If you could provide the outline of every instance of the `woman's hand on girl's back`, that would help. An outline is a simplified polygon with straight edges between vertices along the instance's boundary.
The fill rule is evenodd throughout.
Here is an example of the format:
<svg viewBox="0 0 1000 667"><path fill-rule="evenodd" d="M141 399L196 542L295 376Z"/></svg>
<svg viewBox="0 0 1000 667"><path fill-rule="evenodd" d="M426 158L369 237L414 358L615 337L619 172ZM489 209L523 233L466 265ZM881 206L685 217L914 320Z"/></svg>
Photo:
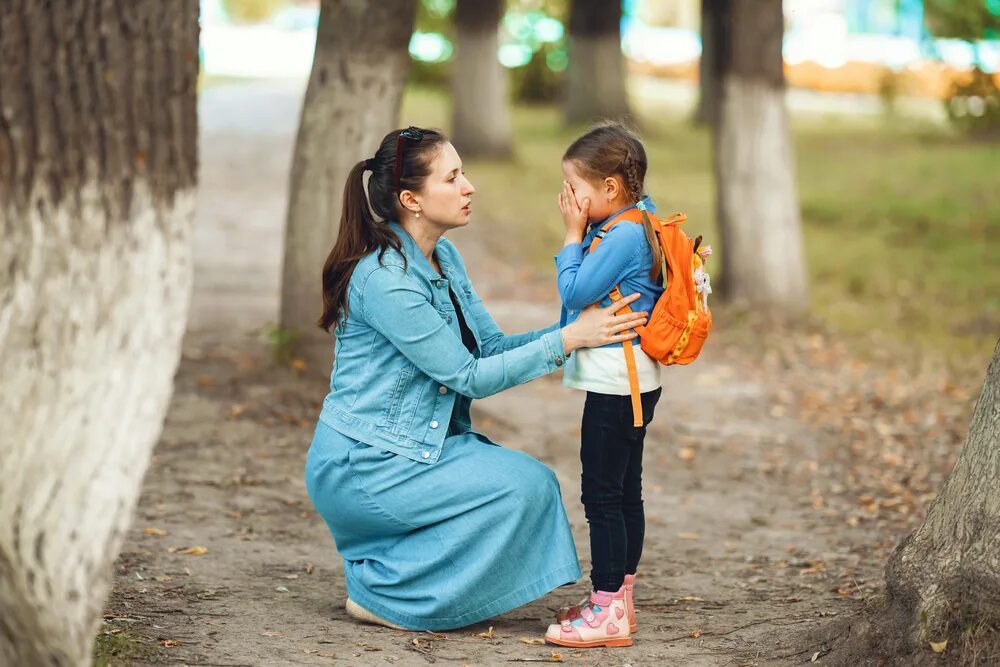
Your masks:
<svg viewBox="0 0 1000 667"><path fill-rule="evenodd" d="M592 305L583 310L577 320L561 329L565 353L569 353L576 349L588 347L597 347L636 338L638 334L631 329L637 326L643 326L647 321L648 312L631 312L615 315L621 308L639 298L639 293L634 293L607 307Z"/></svg>
<svg viewBox="0 0 1000 667"><path fill-rule="evenodd" d="M591 203L589 198L585 198L582 202L578 202L575 193L569 183L564 181L563 187L558 197L559 207L566 231L566 245L582 242L589 220L589 214Z"/></svg>

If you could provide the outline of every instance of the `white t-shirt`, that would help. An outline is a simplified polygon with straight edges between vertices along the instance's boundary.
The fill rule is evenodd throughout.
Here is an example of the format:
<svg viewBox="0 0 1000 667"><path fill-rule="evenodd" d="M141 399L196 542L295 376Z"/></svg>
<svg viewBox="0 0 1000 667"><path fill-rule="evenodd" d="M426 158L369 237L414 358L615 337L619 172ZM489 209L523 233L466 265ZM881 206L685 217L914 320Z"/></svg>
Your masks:
<svg viewBox="0 0 1000 667"><path fill-rule="evenodd" d="M566 363L563 378L563 386L597 393L615 395L630 395L630 389L624 349L616 346L615 348L581 348L572 353ZM660 364L642 351L637 339L633 344L640 390L643 394L661 387Z"/></svg>

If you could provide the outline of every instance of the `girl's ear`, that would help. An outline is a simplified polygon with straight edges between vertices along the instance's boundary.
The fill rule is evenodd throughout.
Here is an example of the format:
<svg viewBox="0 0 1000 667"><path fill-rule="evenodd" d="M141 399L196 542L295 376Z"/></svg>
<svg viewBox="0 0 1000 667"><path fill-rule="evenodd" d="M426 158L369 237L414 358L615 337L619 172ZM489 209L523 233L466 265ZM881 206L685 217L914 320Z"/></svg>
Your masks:
<svg viewBox="0 0 1000 667"><path fill-rule="evenodd" d="M616 200L623 189L622 184L617 177L612 176L604 179L604 188L606 197L610 201Z"/></svg>
<svg viewBox="0 0 1000 667"><path fill-rule="evenodd" d="M417 213L421 210L421 206L414 193L409 190L402 190L399 195L399 200L402 206L407 210L413 213Z"/></svg>

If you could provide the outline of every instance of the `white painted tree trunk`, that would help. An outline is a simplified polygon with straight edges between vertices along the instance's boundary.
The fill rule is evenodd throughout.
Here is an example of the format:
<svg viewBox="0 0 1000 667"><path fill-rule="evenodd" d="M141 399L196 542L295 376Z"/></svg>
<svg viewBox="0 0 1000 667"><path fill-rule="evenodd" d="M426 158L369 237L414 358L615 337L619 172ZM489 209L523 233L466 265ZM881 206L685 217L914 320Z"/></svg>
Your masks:
<svg viewBox="0 0 1000 667"><path fill-rule="evenodd" d="M716 168L720 227L723 244L725 294L734 301L773 307L789 312L798 312L806 306L806 278L798 199L794 174L795 168L783 90L739 77L729 77L723 84L724 103L721 110Z"/></svg>
<svg viewBox="0 0 1000 667"><path fill-rule="evenodd" d="M567 41L569 60L565 101L565 118L568 123L590 122L602 119L621 119L629 114L626 86L626 72L620 37L621 2L614 0L572 0Z"/></svg>
<svg viewBox="0 0 1000 667"><path fill-rule="evenodd" d="M110 570L132 518L144 473L166 412L186 321L191 281L191 241L196 163L197 2L119 1L102 5L13 3L0 7L0 51L13 58L0 65L0 432L0 665L87 665L110 582Z"/></svg>
<svg viewBox="0 0 1000 667"><path fill-rule="evenodd" d="M383 136L396 127L409 62L407 47L415 18L416 0L398 0L370 3L359 0L323 0L315 56L302 111L291 171L282 283L281 327L297 334L297 351L318 370L328 369L332 358L332 340L316 324L322 310L321 271L337 235L341 215L343 190L348 173L358 161L372 156Z"/></svg>
<svg viewBox="0 0 1000 667"><path fill-rule="evenodd" d="M923 524L900 544L887 564L886 579L891 616L911 645L920 646L946 638L949 631L964 626L975 627L979 624L1000 624L1000 348L997 344L972 421L967 439L958 456L954 468L944 486L929 508Z"/></svg>
<svg viewBox="0 0 1000 667"><path fill-rule="evenodd" d="M722 33L728 41L722 48L721 108L714 136L714 158L722 264L721 291L733 301L795 314L807 307L807 284L794 161L788 116L785 104L781 52L783 14L781 0L729 0L723 13Z"/></svg>
<svg viewBox="0 0 1000 667"><path fill-rule="evenodd" d="M463 157L488 157L501 158L511 156L512 144L508 96L508 83L506 71L500 64L497 55L499 43L498 35L499 21L504 3L500 0L459 0L456 10L457 49L453 64L453 78L452 82L453 106L451 139Z"/></svg>

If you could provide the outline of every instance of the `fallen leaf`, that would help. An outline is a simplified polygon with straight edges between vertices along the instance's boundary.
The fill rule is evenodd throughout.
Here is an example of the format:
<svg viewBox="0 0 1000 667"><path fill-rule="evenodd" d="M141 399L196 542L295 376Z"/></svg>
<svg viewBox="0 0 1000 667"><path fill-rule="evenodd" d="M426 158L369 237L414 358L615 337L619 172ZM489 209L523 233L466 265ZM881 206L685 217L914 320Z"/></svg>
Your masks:
<svg viewBox="0 0 1000 667"><path fill-rule="evenodd" d="M819 658L820 652L816 651L812 656L810 662L817 662L815 661Z"/></svg>
<svg viewBox="0 0 1000 667"><path fill-rule="evenodd" d="M690 532L680 532L675 536L679 539L686 540L696 540L700 539L700 535L698 533Z"/></svg>
<svg viewBox="0 0 1000 667"><path fill-rule="evenodd" d="M179 646L179 642L176 640L165 639L160 642L162 646L169 648L175 647Z"/></svg>
<svg viewBox="0 0 1000 667"><path fill-rule="evenodd" d="M276 637L281 636L281 632L271 631L265 631L260 633L261 636L268 637Z"/></svg>
<svg viewBox="0 0 1000 667"><path fill-rule="evenodd" d="M854 593L853 589L849 586L842 586L830 589L839 596L846 597L852 597Z"/></svg>
<svg viewBox="0 0 1000 667"><path fill-rule="evenodd" d="M202 374L197 377L197 383L199 387L205 388L213 386L215 383L215 379L212 375L206 374Z"/></svg>
<svg viewBox="0 0 1000 667"><path fill-rule="evenodd" d="M289 591L288 587L283 586L279 586L275 588L276 593L277 592L284 593L288 593Z"/></svg>
<svg viewBox="0 0 1000 667"><path fill-rule="evenodd" d="M520 637L519 640L522 643L530 645L544 645L545 643L544 639L536 638L524 637Z"/></svg>
<svg viewBox="0 0 1000 667"><path fill-rule="evenodd" d="M317 655L320 657L330 658L335 657L335 655L331 653L318 653Z"/></svg>
<svg viewBox="0 0 1000 667"><path fill-rule="evenodd" d="M313 573L314 569L314 565L311 563L307 563L305 567L305 572L310 575Z"/></svg>
<svg viewBox="0 0 1000 667"><path fill-rule="evenodd" d="M494 639L494 627L490 626L486 632L481 632L476 636L489 639Z"/></svg>
<svg viewBox="0 0 1000 667"><path fill-rule="evenodd" d="M147 535L155 536L160 537L169 535L168 531L156 528L151 527L147 527L143 529L143 533Z"/></svg>
<svg viewBox="0 0 1000 667"><path fill-rule="evenodd" d="M232 420L236 419L246 411L247 406L243 404L235 404L230 407L227 413L227 419Z"/></svg>
<svg viewBox="0 0 1000 667"><path fill-rule="evenodd" d="M290 366L297 371L302 372L308 369L308 365L304 359L300 358L293 358L290 362Z"/></svg>
<svg viewBox="0 0 1000 667"><path fill-rule="evenodd" d="M941 642L930 642L930 646L933 652L938 653L942 653L947 649L948 640L946 639Z"/></svg>
<svg viewBox="0 0 1000 667"><path fill-rule="evenodd" d="M193 546L180 550L176 552L181 555L200 556L205 555L208 551L207 547L199 546Z"/></svg>
<svg viewBox="0 0 1000 667"><path fill-rule="evenodd" d="M703 598L692 596L684 596L676 599L679 601L704 601Z"/></svg>
<svg viewBox="0 0 1000 667"><path fill-rule="evenodd" d="M550 661L553 662L564 662L562 655L554 651L551 654Z"/></svg>
<svg viewBox="0 0 1000 667"><path fill-rule="evenodd" d="M694 629L689 635L693 638L698 638L701 636L702 632L700 629Z"/></svg>
<svg viewBox="0 0 1000 667"><path fill-rule="evenodd" d="M694 460L696 455L695 450L688 447L683 447L678 452L678 457L682 460L686 462L690 462Z"/></svg>

